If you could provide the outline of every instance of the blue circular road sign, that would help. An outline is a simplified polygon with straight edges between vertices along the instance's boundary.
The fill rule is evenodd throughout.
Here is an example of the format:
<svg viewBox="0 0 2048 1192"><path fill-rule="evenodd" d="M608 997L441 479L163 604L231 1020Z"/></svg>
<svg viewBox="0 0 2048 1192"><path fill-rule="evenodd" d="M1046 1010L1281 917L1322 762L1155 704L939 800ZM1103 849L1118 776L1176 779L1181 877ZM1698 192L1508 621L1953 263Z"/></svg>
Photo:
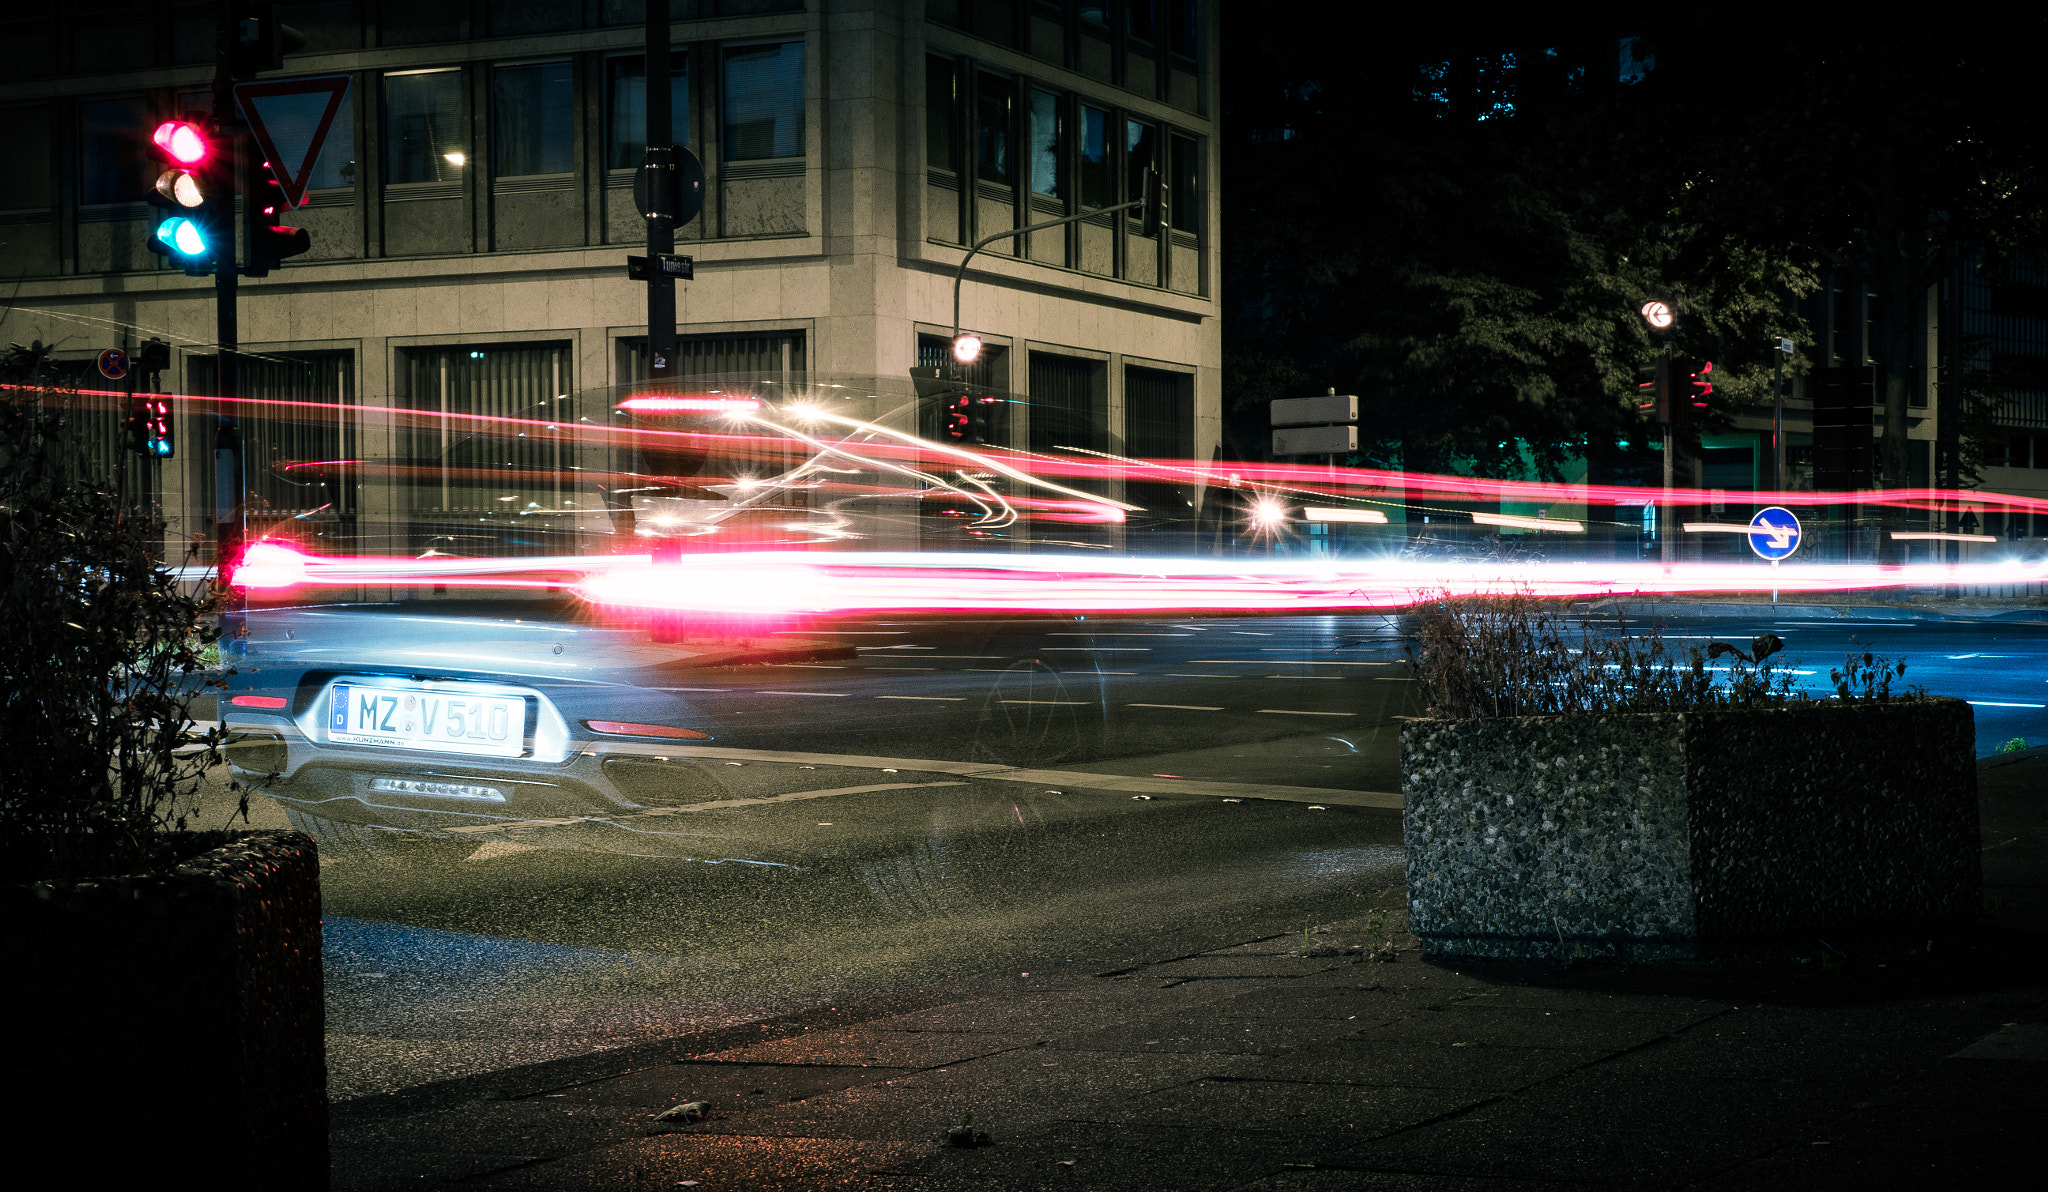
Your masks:
<svg viewBox="0 0 2048 1192"><path fill-rule="evenodd" d="M97 358L98 371L109 380L118 380L126 377L129 367L128 355L123 348L110 348L102 351Z"/></svg>
<svg viewBox="0 0 2048 1192"><path fill-rule="evenodd" d="M1798 518L1788 510L1774 506L1760 510L1752 517L1747 537L1752 550L1762 558L1775 561L1789 557L1798 549L1801 539L1801 527Z"/></svg>

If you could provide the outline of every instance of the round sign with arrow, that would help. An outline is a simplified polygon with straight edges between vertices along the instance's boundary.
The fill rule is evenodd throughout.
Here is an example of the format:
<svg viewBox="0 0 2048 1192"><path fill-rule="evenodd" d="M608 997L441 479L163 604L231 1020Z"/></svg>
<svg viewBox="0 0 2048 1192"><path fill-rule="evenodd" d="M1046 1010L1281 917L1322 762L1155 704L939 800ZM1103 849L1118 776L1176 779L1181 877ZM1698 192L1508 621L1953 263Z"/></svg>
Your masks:
<svg viewBox="0 0 2048 1192"><path fill-rule="evenodd" d="M1796 516L1788 510L1774 506L1760 510L1751 519L1747 536L1752 550L1760 557L1773 562L1789 557L1798 549L1801 539L1801 526Z"/></svg>

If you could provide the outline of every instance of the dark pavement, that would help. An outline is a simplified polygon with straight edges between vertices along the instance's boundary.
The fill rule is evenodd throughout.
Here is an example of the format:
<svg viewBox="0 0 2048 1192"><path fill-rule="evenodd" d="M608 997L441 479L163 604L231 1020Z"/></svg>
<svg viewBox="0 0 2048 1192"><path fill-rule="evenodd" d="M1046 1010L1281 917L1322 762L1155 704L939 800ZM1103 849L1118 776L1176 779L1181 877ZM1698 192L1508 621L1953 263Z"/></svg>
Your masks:
<svg viewBox="0 0 2048 1192"><path fill-rule="evenodd" d="M1399 887L1335 904L1322 932L1304 935L1281 922L1210 923L1152 937L1135 962L1087 972L1061 954L981 977L872 996L637 1045L342 1101L332 1108L336 1189L460 1187L786 1189L1499 1189L1607 1186L1778 1188L1994 1185L2031 1181L2048 1092L2048 748L1981 764L1986 913L1966 935L1911 956L1812 956L1794 965L1732 969L1426 961L1403 931ZM940 1133L970 1113L991 1146L944 1148ZM711 1103L707 1121L662 1122L662 1110L698 1099ZM1366 959L1384 935L1392 960Z"/></svg>

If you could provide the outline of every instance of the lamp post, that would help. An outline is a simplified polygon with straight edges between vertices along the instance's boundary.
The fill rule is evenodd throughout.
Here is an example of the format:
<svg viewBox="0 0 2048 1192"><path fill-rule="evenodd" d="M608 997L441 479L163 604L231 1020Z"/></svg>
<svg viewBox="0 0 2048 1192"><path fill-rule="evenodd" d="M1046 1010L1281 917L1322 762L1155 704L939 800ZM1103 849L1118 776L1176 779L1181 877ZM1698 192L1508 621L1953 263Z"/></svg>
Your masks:
<svg viewBox="0 0 2048 1192"><path fill-rule="evenodd" d="M1671 492L1674 480L1674 470L1670 332L1675 325L1675 315L1670 305L1661 301L1653 300L1643 304L1639 311L1654 333L1663 339L1663 348L1656 370L1656 412L1662 428L1663 490L1660 506L1659 532L1661 562L1668 569L1673 561L1673 544L1671 532L1676 523L1671 506Z"/></svg>

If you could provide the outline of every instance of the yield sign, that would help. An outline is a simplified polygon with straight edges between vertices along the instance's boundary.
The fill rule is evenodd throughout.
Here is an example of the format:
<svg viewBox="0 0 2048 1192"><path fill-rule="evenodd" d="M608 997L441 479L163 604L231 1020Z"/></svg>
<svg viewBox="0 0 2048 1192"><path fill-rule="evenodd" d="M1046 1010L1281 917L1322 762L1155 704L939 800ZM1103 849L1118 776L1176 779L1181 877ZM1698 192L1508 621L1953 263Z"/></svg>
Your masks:
<svg viewBox="0 0 2048 1192"><path fill-rule="evenodd" d="M307 184L327 134L346 96L351 77L341 75L242 83L235 85L236 99L289 204L295 208L303 205Z"/></svg>

